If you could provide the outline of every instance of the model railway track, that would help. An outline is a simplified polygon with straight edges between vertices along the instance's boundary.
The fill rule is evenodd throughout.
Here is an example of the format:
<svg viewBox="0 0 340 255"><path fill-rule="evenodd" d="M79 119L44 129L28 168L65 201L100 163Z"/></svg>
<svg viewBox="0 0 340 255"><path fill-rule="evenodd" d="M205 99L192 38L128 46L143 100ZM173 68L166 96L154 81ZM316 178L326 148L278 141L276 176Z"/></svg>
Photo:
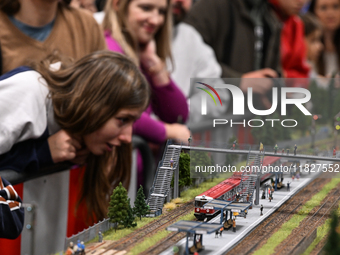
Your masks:
<svg viewBox="0 0 340 255"><path fill-rule="evenodd" d="M121 251L130 249L138 243L142 242L150 233L155 233L161 230L163 230L168 226L172 224L178 220L178 218L194 210L194 205L193 200L186 203L170 212L165 215L161 216L161 218L150 223L136 230L132 233L108 246L103 252L98 254L103 254L108 251L112 250ZM90 254L98 252L94 250L89 253Z"/></svg>
<svg viewBox="0 0 340 255"><path fill-rule="evenodd" d="M230 254L251 254L263 244L267 238L273 234L285 221L289 220L296 211L307 201L315 194L321 190L324 185L328 180L326 179L315 179L301 191L291 198L283 205L272 215L267 219L260 225L255 229L236 246L227 253ZM247 246L242 244L247 243Z"/></svg>
<svg viewBox="0 0 340 255"><path fill-rule="evenodd" d="M304 236L306 236L319 226L323 224L326 219L329 218L331 210L338 205L340 199L339 195L340 191L337 186L334 191L325 200L322 205L318 206L317 210L310 216L303 220L297 228L293 230L293 232L278 246L276 250L276 254L291 254L294 250L295 246L301 241Z"/></svg>
<svg viewBox="0 0 340 255"><path fill-rule="evenodd" d="M159 254L163 251L174 245L186 236L186 234L182 232L172 232L172 233L168 235L165 239L163 239L157 244L153 246L147 250L140 254L141 255L155 255Z"/></svg>

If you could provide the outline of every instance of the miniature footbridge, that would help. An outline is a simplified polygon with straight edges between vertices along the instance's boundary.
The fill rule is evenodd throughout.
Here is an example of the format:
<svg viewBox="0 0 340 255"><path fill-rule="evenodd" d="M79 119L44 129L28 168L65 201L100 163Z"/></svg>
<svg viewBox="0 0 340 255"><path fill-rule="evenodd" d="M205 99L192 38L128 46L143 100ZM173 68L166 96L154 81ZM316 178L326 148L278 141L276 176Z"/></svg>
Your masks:
<svg viewBox="0 0 340 255"><path fill-rule="evenodd" d="M223 153L238 154L248 154L250 153L256 155L270 156L277 157L283 157L301 159L317 160L332 161L339 161L339 158L333 157L331 157L331 152L329 157L325 156L319 156L299 154L294 155L294 154L281 153L265 152L267 151L261 152L258 150L242 150L234 149L236 150L231 149L215 148L210 148L200 147L181 145L169 145L170 148L179 148L179 147L184 150L202 151L211 152Z"/></svg>
<svg viewBox="0 0 340 255"><path fill-rule="evenodd" d="M178 168L179 159L181 150L181 146L174 147L170 147L169 144L172 140L168 140L162 160L159 162L153 185L150 190L149 195L147 201L147 205L148 203L150 209L150 213L151 214L147 215L152 217L156 216L161 215L164 202L170 190L170 184L173 176L173 172ZM172 164L170 162L172 158Z"/></svg>

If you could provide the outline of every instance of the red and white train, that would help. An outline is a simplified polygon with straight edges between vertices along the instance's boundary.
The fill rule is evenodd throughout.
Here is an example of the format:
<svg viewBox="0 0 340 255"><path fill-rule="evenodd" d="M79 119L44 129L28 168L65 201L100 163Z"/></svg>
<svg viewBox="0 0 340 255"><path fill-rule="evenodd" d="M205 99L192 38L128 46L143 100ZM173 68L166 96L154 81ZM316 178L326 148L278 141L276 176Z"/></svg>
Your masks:
<svg viewBox="0 0 340 255"><path fill-rule="evenodd" d="M195 212L194 214L198 220L202 220L206 218L210 219L216 216L220 212L219 210L215 211L214 209L207 209L203 208L203 205L210 201L215 199L219 199L229 201L233 201L236 197L236 193L239 192L238 187L241 182L241 172L234 172L233 176L223 181L210 189L195 197ZM262 166L270 166L268 165L275 166L280 165L280 157L264 157ZM261 183L265 182L272 177L273 173L268 173L261 176Z"/></svg>

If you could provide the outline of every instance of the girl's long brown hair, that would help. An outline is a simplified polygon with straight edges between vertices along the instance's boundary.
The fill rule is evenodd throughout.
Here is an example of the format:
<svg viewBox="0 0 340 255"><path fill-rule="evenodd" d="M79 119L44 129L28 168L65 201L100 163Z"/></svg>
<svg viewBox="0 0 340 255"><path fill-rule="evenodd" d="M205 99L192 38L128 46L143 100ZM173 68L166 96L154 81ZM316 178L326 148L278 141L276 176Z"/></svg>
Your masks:
<svg viewBox="0 0 340 255"><path fill-rule="evenodd" d="M55 119L60 126L70 134L82 137L99 129L121 109L138 109L143 112L149 103L150 92L148 84L136 65L126 57L120 54L109 51L99 51L90 54L72 64L65 64L57 71L52 71L49 67L53 57L31 66L39 72L46 81L49 88L55 115ZM109 196L113 189L121 181L127 189L129 185L131 166L131 144L124 144L112 152L101 156L89 155L87 162L80 202L85 200L89 213L90 218L102 219L106 216Z"/></svg>

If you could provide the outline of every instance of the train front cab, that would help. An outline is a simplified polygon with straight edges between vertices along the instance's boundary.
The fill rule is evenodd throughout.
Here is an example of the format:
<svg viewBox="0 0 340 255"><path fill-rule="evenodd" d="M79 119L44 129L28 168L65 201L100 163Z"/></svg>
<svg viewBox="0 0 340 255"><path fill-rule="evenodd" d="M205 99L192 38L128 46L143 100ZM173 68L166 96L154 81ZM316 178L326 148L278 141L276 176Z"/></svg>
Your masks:
<svg viewBox="0 0 340 255"><path fill-rule="evenodd" d="M206 218L210 219L217 215L218 212L213 209L209 209L203 208L204 204L205 204L210 201L214 199L213 198L204 196L197 196L195 199L195 214L194 212L195 217L199 220L203 220Z"/></svg>

